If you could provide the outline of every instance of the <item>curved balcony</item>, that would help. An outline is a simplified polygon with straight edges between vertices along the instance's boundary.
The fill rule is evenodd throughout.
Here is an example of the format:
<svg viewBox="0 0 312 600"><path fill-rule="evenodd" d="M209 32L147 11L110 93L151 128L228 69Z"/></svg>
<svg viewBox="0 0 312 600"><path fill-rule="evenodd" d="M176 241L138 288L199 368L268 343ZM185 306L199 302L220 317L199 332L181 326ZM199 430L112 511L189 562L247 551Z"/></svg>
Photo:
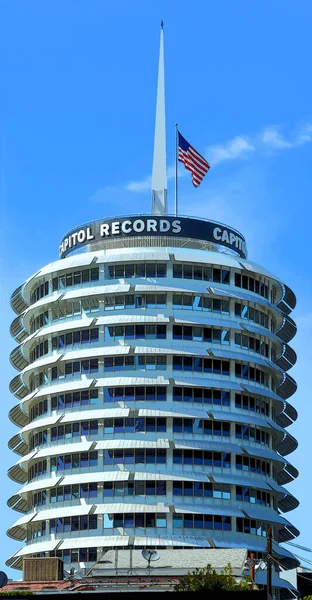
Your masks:
<svg viewBox="0 0 312 600"><path fill-rule="evenodd" d="M12 509L25 514L27 511L28 507L27 498L24 498L23 495L22 495L18 493L11 496L7 502L8 507L12 508Z"/></svg>
<svg viewBox="0 0 312 600"><path fill-rule="evenodd" d="M11 306L14 311L17 315L21 315L26 309L28 306L28 304L24 298L23 292L25 284L22 284L14 291L11 297Z"/></svg>
<svg viewBox="0 0 312 600"><path fill-rule="evenodd" d="M18 374L10 383L10 390L17 398L22 399L29 394L29 389L24 383L23 378L21 374Z"/></svg>
<svg viewBox="0 0 312 600"><path fill-rule="evenodd" d="M287 344L283 344L282 351L281 355L276 359L276 364L281 367L284 371L288 371L289 369L295 365L297 358L296 352L289 346Z"/></svg>
<svg viewBox="0 0 312 600"><path fill-rule="evenodd" d="M292 340L294 336L295 336L297 331L297 327L294 321L288 316L284 316L281 327L275 332L278 337L284 342L287 343Z"/></svg>
<svg viewBox="0 0 312 600"><path fill-rule="evenodd" d="M24 325L22 316L17 316L12 323L10 329L10 333L13 338L19 343L21 343L28 337L28 333L25 328Z"/></svg>
<svg viewBox="0 0 312 600"><path fill-rule="evenodd" d="M291 425L297 420L298 414L296 410L292 405L285 401L284 404L283 411L277 415L276 420L277 424L278 424L284 428L289 426Z"/></svg>
<svg viewBox="0 0 312 600"><path fill-rule="evenodd" d="M11 438L8 443L8 447L16 453L22 456L25 456L28 452L28 446L20 432Z"/></svg>
<svg viewBox="0 0 312 600"><path fill-rule="evenodd" d="M20 404L17 404L11 409L9 413L9 417L12 423L13 423L19 427L25 427L28 423L28 418L26 414L24 413Z"/></svg>
<svg viewBox="0 0 312 600"><path fill-rule="evenodd" d="M276 391L278 395L279 395L285 400L292 396L296 391L297 389L297 385L294 379L289 375L285 373L283 373L282 381L280 385L278 386L277 387Z"/></svg>
<svg viewBox="0 0 312 600"><path fill-rule="evenodd" d="M24 346L20 345L13 349L13 350L10 355L10 361L12 366L19 371L22 371L25 367L29 365L29 361L26 358L23 351L23 347Z"/></svg>
<svg viewBox="0 0 312 600"><path fill-rule="evenodd" d="M282 287L283 291L281 299L277 304L278 307L282 310L284 314L289 315L291 311L295 308L296 304L296 297L292 290L285 284L282 284Z"/></svg>

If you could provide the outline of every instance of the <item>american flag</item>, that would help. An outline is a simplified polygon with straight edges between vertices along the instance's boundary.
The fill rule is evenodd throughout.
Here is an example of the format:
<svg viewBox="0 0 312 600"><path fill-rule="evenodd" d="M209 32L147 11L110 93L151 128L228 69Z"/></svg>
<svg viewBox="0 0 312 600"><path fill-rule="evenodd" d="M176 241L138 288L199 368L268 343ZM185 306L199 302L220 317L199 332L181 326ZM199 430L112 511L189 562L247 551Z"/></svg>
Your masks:
<svg viewBox="0 0 312 600"><path fill-rule="evenodd" d="M186 169L192 172L192 181L195 187L198 187L201 182L203 178L210 168L209 164L185 139L178 131L178 160L184 163Z"/></svg>

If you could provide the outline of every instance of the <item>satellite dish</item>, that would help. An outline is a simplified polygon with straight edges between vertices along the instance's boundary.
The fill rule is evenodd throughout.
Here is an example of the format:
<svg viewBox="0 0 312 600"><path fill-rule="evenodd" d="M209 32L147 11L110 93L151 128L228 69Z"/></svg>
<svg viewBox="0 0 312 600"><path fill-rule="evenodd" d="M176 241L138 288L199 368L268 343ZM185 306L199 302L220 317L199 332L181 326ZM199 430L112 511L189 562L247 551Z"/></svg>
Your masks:
<svg viewBox="0 0 312 600"><path fill-rule="evenodd" d="M143 549L141 555L142 553L143 558L148 561L148 567L150 567L150 562L159 560L160 558L160 556L157 551L153 550Z"/></svg>
<svg viewBox="0 0 312 600"><path fill-rule="evenodd" d="M8 582L8 578L6 574L2 571L0 571L0 588L5 587Z"/></svg>

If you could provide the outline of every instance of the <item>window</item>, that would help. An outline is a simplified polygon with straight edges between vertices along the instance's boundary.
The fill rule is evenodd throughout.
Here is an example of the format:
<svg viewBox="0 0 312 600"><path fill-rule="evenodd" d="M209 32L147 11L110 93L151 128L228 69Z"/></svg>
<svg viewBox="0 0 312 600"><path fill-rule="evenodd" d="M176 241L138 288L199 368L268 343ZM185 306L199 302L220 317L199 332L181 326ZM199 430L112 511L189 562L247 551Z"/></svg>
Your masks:
<svg viewBox="0 0 312 600"><path fill-rule="evenodd" d="M245 334L239 333L235 333L235 345L244 349L250 350L269 358L269 345L262 336L257 337L253 336L249 336Z"/></svg>
<svg viewBox="0 0 312 600"><path fill-rule="evenodd" d="M49 323L49 313L50 312L46 311L41 313L36 317L35 318L31 318L30 323L30 333L33 333L44 326Z"/></svg>
<svg viewBox="0 0 312 600"><path fill-rule="evenodd" d="M266 476L270 476L271 471L270 468L270 463L257 459L246 457L247 456L236 455L236 463L235 465L236 469L241 470L247 472L251 472Z"/></svg>
<svg viewBox="0 0 312 600"><path fill-rule="evenodd" d="M98 401L98 389L93 389L89 390L84 390L71 393L61 394L51 397L51 410L64 410L82 406L96 404Z"/></svg>
<svg viewBox="0 0 312 600"><path fill-rule="evenodd" d="M256 279L247 275L239 273L235 273L235 286L254 292L268 299L269 297L269 288L267 280L263 278ZM264 279L264 281L261 280Z"/></svg>
<svg viewBox="0 0 312 600"><path fill-rule="evenodd" d="M99 281L99 268L95 267L90 269L77 270L73 272L68 272L65 274L57 276L52 279L52 290L54 291L61 290L65 288L83 284L89 282Z"/></svg>
<svg viewBox="0 0 312 600"><path fill-rule="evenodd" d="M205 341L203 342L217 343L229 345L230 341L230 331L226 329L207 327L192 326L180 325L173 325L173 339L184 340Z"/></svg>
<svg viewBox="0 0 312 600"><path fill-rule="evenodd" d="M166 370L166 356L144 355L140 355L136 356L106 357L104 359L104 371L109 371L138 370Z"/></svg>
<svg viewBox="0 0 312 600"><path fill-rule="evenodd" d="M231 531L231 517L229 516L210 515L194 514L185 514L173 513L173 529L180 528L196 529L213 530L220 530Z"/></svg>
<svg viewBox="0 0 312 600"><path fill-rule="evenodd" d="M241 363L235 362L235 377L242 378L246 380L251 380L266 386L269 387L269 376L266 372L261 369L252 366L248 364Z"/></svg>
<svg viewBox="0 0 312 600"><path fill-rule="evenodd" d="M118 402L123 401L127 402L138 401L143 402L147 400L152 401L166 401L167 391L165 386L140 386L134 387L128 386L130 387L104 388L104 402Z"/></svg>
<svg viewBox="0 0 312 600"><path fill-rule="evenodd" d="M200 280L217 282L218 283L229 284L230 280L230 272L228 269L217 267L212 267L203 265L199 265L183 264L177 263L173 265L173 278L180 278Z"/></svg>
<svg viewBox="0 0 312 600"><path fill-rule="evenodd" d="M33 290L30 296L30 300L31 304L35 303L36 302L43 297L49 294L49 282L47 281L42 283Z"/></svg>
<svg viewBox="0 0 312 600"><path fill-rule="evenodd" d="M235 424L235 437L238 439L247 440L261 444L266 446L270 446L270 436L267 432L255 427L250 426L246 425Z"/></svg>
<svg viewBox="0 0 312 600"><path fill-rule="evenodd" d="M40 416L48 412L48 402L46 398L45 400L41 401L33 406L30 410L30 421L32 421L38 416Z"/></svg>
<svg viewBox="0 0 312 600"><path fill-rule="evenodd" d="M51 376L52 380L61 379L74 376L77 376L81 374L90 374L98 371L98 359L92 359L88 360L77 361L70 363L65 363L65 373L63 366L57 367L53 367L51 371Z"/></svg>
<svg viewBox="0 0 312 600"><path fill-rule="evenodd" d="M65 336L63 335L52 337L52 349L55 350L62 349L66 347L71 346L84 345L82 344L97 342L99 339L99 328L93 328L91 329L85 329L72 332L66 334Z"/></svg>
<svg viewBox="0 0 312 600"><path fill-rule="evenodd" d="M98 423L97 419L92 421L77 422L70 424L65 424L65 430L63 425L56 426L51 428L51 442L53 442L74 437L98 435Z"/></svg>
<svg viewBox="0 0 312 600"><path fill-rule="evenodd" d="M106 279L115 279L122 278L120 279L139 278L161 278L166 277L167 266L166 263L139 263L135 264L125 264L107 265L105 269L105 275Z"/></svg>
<svg viewBox="0 0 312 600"><path fill-rule="evenodd" d="M110 326L105 329L106 333L105 334L105 339L123 339L127 340L132 339L166 339L166 325L162 324L156 325L153 324L149 325L143 325L126 325Z"/></svg>
<svg viewBox="0 0 312 600"><path fill-rule="evenodd" d="M50 534L82 530L97 529L97 515L84 515L80 516L66 517L55 519L51 519L49 522L49 530Z"/></svg>
<svg viewBox="0 0 312 600"><path fill-rule="evenodd" d="M236 531L241 533L245 533L259 536L263 537L267 537L267 529L268 525L266 522L258 521L252 519L237 517L236 522Z"/></svg>
<svg viewBox="0 0 312 600"><path fill-rule="evenodd" d="M212 404L220 406L230 406L230 392L226 390L222 390L209 388L184 387L173 387L173 401L194 402L208 404Z"/></svg>
<svg viewBox="0 0 312 600"><path fill-rule="evenodd" d="M187 450L173 449L173 464L185 464L203 466L212 466L226 468L230 468L231 464L231 456L227 453L213 452L207 451Z"/></svg>
<svg viewBox="0 0 312 600"><path fill-rule="evenodd" d="M229 375L229 369L230 365L229 361L225 360L219 360L207 358L195 357L191 357L173 356L173 370L199 372L220 374L225 375Z"/></svg>

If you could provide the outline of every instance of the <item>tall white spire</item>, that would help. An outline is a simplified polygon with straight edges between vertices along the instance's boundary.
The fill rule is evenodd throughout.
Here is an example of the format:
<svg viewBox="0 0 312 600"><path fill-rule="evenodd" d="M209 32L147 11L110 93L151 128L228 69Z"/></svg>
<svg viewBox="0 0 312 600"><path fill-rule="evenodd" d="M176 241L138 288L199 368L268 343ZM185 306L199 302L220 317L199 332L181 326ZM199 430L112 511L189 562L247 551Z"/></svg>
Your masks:
<svg viewBox="0 0 312 600"><path fill-rule="evenodd" d="M154 145L153 167L152 174L152 213L156 215L163 215L167 213L167 185L166 162L166 136L165 113L165 96L164 73L164 41L163 20L161 24L160 45L157 94L155 130Z"/></svg>

